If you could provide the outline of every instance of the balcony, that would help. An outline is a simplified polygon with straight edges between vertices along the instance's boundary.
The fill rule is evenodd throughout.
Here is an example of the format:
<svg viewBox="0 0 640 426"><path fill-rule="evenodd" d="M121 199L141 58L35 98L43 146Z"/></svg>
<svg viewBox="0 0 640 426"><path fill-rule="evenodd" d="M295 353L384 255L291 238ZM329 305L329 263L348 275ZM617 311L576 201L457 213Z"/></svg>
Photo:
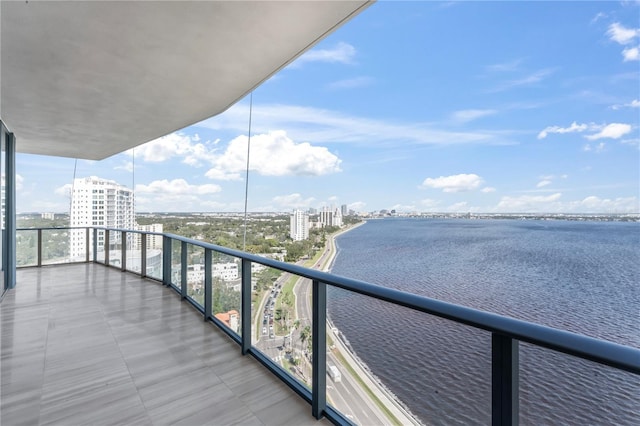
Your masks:
<svg viewBox="0 0 640 426"><path fill-rule="evenodd" d="M251 357L242 357L236 343L216 327L202 320L202 316L188 304L181 303L179 295L157 282L101 265L87 263L18 270L18 287L6 294L1 306L2 389L1 422L8 425L15 424L304 424L316 423L308 404Z"/></svg>
<svg viewBox="0 0 640 426"><path fill-rule="evenodd" d="M519 342L601 364L620 374L640 374L640 350L389 289L169 234L112 229L18 230L18 255L28 247L36 260L33 265L67 263L53 266L18 270L19 286L7 293L2 303L2 419L8 423L102 423L131 423L136 422L202 424L255 423L274 424L302 424L325 418L339 425L356 421L348 414L355 403L368 408L376 424L414 423L412 416L369 381L369 376L352 361L343 359L342 372L360 377L362 389L367 388L375 395L367 397L364 392L346 404L337 393L341 385L332 372L331 363L336 363L333 336L328 326L326 291L331 285L415 311L417 315L440 317L471 329L484 330L490 344L489 378L491 393L489 412L493 425L519 424ZM300 363L292 367L293 355L281 356L301 332L291 328L278 351L265 344L279 339L259 324L263 313L269 311L269 295L285 281L273 281L272 289L257 297L254 285L258 266L306 280L311 308L305 321L309 323L311 350L298 350ZM49 245L58 246L42 235L68 236L73 233L84 236L86 251L80 259L70 259L68 251L55 258ZM98 245L98 234L104 232L106 241L118 241L103 248ZM162 238L163 249L147 249L153 239ZM224 264L238 264L237 276L227 271ZM235 320L215 314L235 312Z"/></svg>

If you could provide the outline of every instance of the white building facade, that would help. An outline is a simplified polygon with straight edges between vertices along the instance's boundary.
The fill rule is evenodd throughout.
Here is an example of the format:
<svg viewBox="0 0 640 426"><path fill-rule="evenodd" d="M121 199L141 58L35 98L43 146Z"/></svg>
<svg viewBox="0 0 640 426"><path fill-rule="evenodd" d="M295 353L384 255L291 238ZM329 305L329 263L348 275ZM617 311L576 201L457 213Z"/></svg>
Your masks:
<svg viewBox="0 0 640 426"><path fill-rule="evenodd" d="M340 209L335 208L323 207L319 215L319 221L320 227L341 227L343 223L342 222L342 215Z"/></svg>
<svg viewBox="0 0 640 426"><path fill-rule="evenodd" d="M135 229L134 194L132 190L113 181L91 176L91 177L75 179L72 187L71 200L70 227L81 227L92 226L125 229ZM86 237L85 230L72 230L70 238L70 257L72 261L84 259L86 254ZM98 251L104 250L105 245L104 231L98 231L97 238ZM120 234L115 233L110 238L110 245L119 245Z"/></svg>
<svg viewBox="0 0 640 426"><path fill-rule="evenodd" d="M290 218L290 237L295 241L299 241L308 239L309 235L309 214L301 210L294 210Z"/></svg>

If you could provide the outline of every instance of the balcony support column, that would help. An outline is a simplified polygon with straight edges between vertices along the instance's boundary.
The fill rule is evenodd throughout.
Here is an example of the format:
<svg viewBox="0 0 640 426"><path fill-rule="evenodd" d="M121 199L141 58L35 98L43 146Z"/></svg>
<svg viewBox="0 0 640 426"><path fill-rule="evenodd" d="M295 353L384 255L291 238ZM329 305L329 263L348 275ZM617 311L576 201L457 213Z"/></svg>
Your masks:
<svg viewBox="0 0 640 426"><path fill-rule="evenodd" d="M187 243L183 241L181 244L181 271L180 288L181 298L184 299L187 297Z"/></svg>
<svg viewBox="0 0 640 426"><path fill-rule="evenodd" d="M39 228L37 231L37 267L41 267L42 265L42 256L43 252L42 243L42 229Z"/></svg>
<svg viewBox="0 0 640 426"><path fill-rule="evenodd" d="M168 286L171 284L171 275L172 267L171 269L172 249L172 241L170 237L163 235L163 256L162 275L162 279L163 285Z"/></svg>
<svg viewBox="0 0 640 426"><path fill-rule="evenodd" d="M204 268L205 273L204 280L204 321L208 321L212 316L212 251L209 249L205 249Z"/></svg>
<svg viewBox="0 0 640 426"><path fill-rule="evenodd" d="M3 265L5 277L5 288L9 289L15 288L16 282L16 180L15 151L16 139L14 134L7 131L3 123L0 126L2 129L2 133L5 139L5 186L5 213L4 246L4 256L5 264Z"/></svg>
<svg viewBox="0 0 640 426"><path fill-rule="evenodd" d="M105 261L104 261L106 266L109 266L110 262L110 232L108 229L104 231L104 245Z"/></svg>
<svg viewBox="0 0 640 426"><path fill-rule="evenodd" d="M124 273L127 269L127 243L126 245L127 239L127 232L122 230L121 235L121 269Z"/></svg>
<svg viewBox="0 0 640 426"><path fill-rule="evenodd" d="M85 254L85 262L88 263L90 262L90 247L91 237L90 228L86 227L88 228L85 228L85 249L86 247Z"/></svg>
<svg viewBox="0 0 640 426"><path fill-rule="evenodd" d="M246 259L242 259L241 270L241 328L242 350L243 355L247 354L252 345L251 320L251 295L252 291L251 274L251 262Z"/></svg>
<svg viewBox="0 0 640 426"><path fill-rule="evenodd" d="M95 228L93 228L93 262L97 264L98 258L97 260L98 248L98 230Z"/></svg>
<svg viewBox="0 0 640 426"><path fill-rule="evenodd" d="M312 415L317 419L322 418L326 409L326 370L327 366L326 359L326 302L327 298L326 293L326 284L317 280L313 280L312 287L312 387Z"/></svg>
<svg viewBox="0 0 640 426"><path fill-rule="evenodd" d="M492 426L505 426L518 425L519 417L519 344L517 340L511 338L494 332L492 335Z"/></svg>
<svg viewBox="0 0 640 426"><path fill-rule="evenodd" d="M146 233L137 234L140 236L141 242L141 256L140 261L141 273L141 277L144 278L148 275L146 274L147 266L147 235Z"/></svg>

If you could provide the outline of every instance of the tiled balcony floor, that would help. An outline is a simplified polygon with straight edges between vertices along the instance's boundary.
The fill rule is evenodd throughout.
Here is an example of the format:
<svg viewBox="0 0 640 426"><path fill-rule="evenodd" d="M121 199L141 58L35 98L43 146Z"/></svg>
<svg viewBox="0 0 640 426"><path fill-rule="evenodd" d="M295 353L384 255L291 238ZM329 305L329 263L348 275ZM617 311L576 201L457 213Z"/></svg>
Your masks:
<svg viewBox="0 0 640 426"><path fill-rule="evenodd" d="M250 356L241 356L240 347L212 324L204 322L201 315L173 291L155 282L96 264L80 264L18 270L17 289L8 291L0 307L1 333L1 392L0 423L4 425L173 424L196 425L205 424L296 425L317 423L311 415L311 407Z"/></svg>

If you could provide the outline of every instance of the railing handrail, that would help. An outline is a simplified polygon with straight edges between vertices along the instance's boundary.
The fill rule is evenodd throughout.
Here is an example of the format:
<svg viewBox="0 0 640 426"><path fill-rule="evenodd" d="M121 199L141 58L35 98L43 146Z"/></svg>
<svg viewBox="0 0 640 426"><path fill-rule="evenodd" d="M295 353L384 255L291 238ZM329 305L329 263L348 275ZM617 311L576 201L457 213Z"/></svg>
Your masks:
<svg viewBox="0 0 640 426"><path fill-rule="evenodd" d="M640 349L612 342L525 321L414 294L403 291L316 270L196 240L173 234L166 233L167 237L232 256L250 260L257 263L364 295L484 330L501 334L522 341L634 373L640 375Z"/></svg>
<svg viewBox="0 0 640 426"><path fill-rule="evenodd" d="M168 238L208 249L234 257L247 260L313 280L442 318L525 342L640 375L640 349L559 329L455 304L370 283L308 268L229 248L173 234L103 227L54 227L50 228L21 228L17 230L58 229L84 229L89 228L101 230L163 236Z"/></svg>

